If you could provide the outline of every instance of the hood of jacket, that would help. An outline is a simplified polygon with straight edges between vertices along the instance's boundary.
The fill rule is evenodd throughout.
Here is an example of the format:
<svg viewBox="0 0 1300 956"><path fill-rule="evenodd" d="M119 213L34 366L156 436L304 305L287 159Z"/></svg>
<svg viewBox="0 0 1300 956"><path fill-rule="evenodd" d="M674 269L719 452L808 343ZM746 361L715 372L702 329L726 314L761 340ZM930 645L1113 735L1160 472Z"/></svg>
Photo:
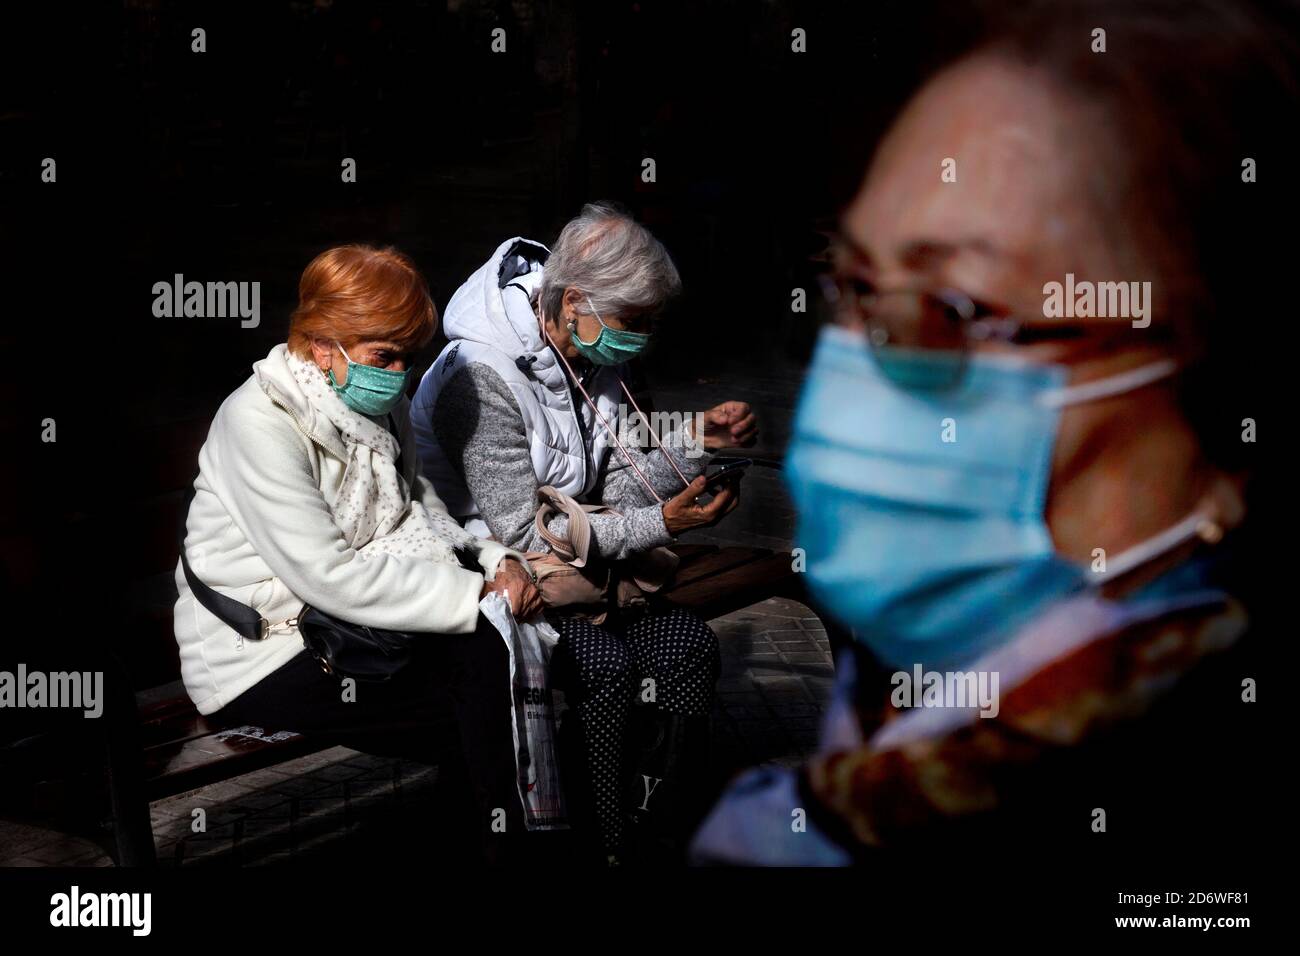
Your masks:
<svg viewBox="0 0 1300 956"><path fill-rule="evenodd" d="M530 367L531 374L552 388L567 388L564 371L541 333L536 315L525 302L540 285L549 251L542 243L514 236L500 244L488 260L467 279L452 297L443 316L443 330L449 341L465 340L487 345L502 352L517 365Z"/></svg>

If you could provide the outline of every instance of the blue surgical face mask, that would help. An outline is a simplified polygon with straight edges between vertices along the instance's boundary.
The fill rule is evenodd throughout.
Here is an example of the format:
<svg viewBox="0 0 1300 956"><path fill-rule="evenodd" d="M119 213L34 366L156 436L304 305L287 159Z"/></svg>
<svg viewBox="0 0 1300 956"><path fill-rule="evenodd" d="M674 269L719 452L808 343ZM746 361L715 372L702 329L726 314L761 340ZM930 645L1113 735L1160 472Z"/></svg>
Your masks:
<svg viewBox="0 0 1300 956"><path fill-rule="evenodd" d="M331 369L328 374L329 380L336 393L349 408L366 415L377 416L385 415L397 405L405 391L409 373L409 368L401 372L354 363L340 344L336 343L347 362L347 377L344 385L339 386Z"/></svg>
<svg viewBox="0 0 1300 956"><path fill-rule="evenodd" d="M911 390L896 384L949 376L942 357L919 350L887 349L873 356L863 336L831 326L823 331L801 396L786 462L786 477L799 517L794 545L805 550L809 588L815 600L846 625L889 667L949 669L967 664L1008 637L1051 602L1123 572L1195 536L1206 520L1196 514L1151 540L1110 558L1103 574L1058 556L1043 516L1061 407L1129 391L1174 373L1175 362L1164 360L1105 379L1067 388L1068 368L979 355L970 357L961 385L949 391ZM890 363L888 378L878 363Z"/></svg>
<svg viewBox="0 0 1300 956"><path fill-rule="evenodd" d="M567 323L573 344L580 355L596 365L612 366L628 361L643 351L650 339L650 334L613 329L605 324L587 296L587 304L602 328L593 342L585 342L578 337L575 323L571 321Z"/></svg>

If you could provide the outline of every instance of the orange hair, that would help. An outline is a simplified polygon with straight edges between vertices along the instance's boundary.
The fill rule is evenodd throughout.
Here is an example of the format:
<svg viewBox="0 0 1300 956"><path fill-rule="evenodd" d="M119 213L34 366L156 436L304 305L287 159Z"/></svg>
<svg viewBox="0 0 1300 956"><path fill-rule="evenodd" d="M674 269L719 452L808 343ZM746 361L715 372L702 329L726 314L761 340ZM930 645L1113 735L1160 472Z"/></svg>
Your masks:
<svg viewBox="0 0 1300 956"><path fill-rule="evenodd" d="M344 348L361 340L388 340L400 345L403 350L413 351L429 343L435 331L437 316L424 279L409 257L392 247L378 248L366 245L354 244L332 247L314 258L303 272L299 286L299 303L291 317L287 347L302 358L311 359L311 340L318 337L343 343Z"/></svg>

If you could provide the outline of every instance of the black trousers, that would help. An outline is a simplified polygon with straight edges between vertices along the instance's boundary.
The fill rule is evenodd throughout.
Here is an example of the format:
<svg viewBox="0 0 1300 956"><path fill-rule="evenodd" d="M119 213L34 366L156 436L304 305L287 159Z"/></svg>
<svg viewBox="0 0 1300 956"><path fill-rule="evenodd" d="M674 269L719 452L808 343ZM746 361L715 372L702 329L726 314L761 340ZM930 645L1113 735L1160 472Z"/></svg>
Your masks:
<svg viewBox="0 0 1300 956"><path fill-rule="evenodd" d="M355 701L344 701L341 679L325 673L305 650L215 713L212 718L225 723L252 724L266 728L324 735L356 750L387 756L400 756L439 764L439 781L467 782L470 799L462 804L468 839L479 841L490 861L505 861L507 845L517 845L518 840L504 839L497 820L505 819L505 835L522 835L526 829L519 795L510 712L511 694L508 653L500 633L480 614L475 632L461 635L423 634L412 661L388 682L355 684Z"/></svg>
<svg viewBox="0 0 1300 956"><path fill-rule="evenodd" d="M564 692L580 721L585 780L570 781L566 788L587 787L586 800L579 799L579 804L592 803L605 853L619 855L625 848L625 822L626 756L629 719L635 695L652 690L655 709L686 716L708 716L721 666L717 637L706 622L685 610L675 609L666 612L648 614L623 629L597 626L579 618L553 618L561 638L551 659L553 685Z"/></svg>

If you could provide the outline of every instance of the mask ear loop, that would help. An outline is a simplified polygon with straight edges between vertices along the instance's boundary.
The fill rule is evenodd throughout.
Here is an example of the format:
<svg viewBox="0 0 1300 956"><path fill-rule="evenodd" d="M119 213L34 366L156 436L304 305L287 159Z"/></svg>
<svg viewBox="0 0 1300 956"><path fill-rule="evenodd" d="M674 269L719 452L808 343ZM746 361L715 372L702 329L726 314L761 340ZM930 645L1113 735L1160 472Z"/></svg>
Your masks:
<svg viewBox="0 0 1300 956"><path fill-rule="evenodd" d="M544 317L538 315L543 335L561 361L573 382L577 387L588 405L593 411L648 492L658 504L663 505L664 501L657 493L618 437L603 414L598 408L577 376L562 351L555 346L547 331Z"/></svg>
<svg viewBox="0 0 1300 956"><path fill-rule="evenodd" d="M1060 408L1088 402L1132 391L1171 376L1178 370L1178 362L1170 358L1155 361L1118 374L1072 386L1065 386L1043 394L1041 402L1049 407Z"/></svg>
<svg viewBox="0 0 1300 956"><path fill-rule="evenodd" d="M575 322L571 320L565 325L571 336L584 346L594 346L599 342L604 330L608 328L599 314L595 309L588 295L584 291L583 295L587 302L592 314L596 317L601 327L601 331L598 331L597 338L589 342L582 340L577 334Z"/></svg>
<svg viewBox="0 0 1300 956"><path fill-rule="evenodd" d="M1197 537L1210 544L1217 543L1224 535L1223 526L1199 509L1179 522L1109 559L1105 572L1094 572L1093 583L1101 584L1125 574ZM1149 363L1125 372L1073 386L1063 387L1043 395L1042 402L1050 407L1059 408L1080 404L1136 390L1171 376L1179 369L1179 363L1170 357Z"/></svg>
<svg viewBox="0 0 1300 956"><path fill-rule="evenodd" d="M1197 537L1210 544L1217 543L1223 536L1223 530L1220 524L1200 511L1196 511L1169 528L1109 559L1105 571L1092 573L1094 582L1100 584L1121 576Z"/></svg>

